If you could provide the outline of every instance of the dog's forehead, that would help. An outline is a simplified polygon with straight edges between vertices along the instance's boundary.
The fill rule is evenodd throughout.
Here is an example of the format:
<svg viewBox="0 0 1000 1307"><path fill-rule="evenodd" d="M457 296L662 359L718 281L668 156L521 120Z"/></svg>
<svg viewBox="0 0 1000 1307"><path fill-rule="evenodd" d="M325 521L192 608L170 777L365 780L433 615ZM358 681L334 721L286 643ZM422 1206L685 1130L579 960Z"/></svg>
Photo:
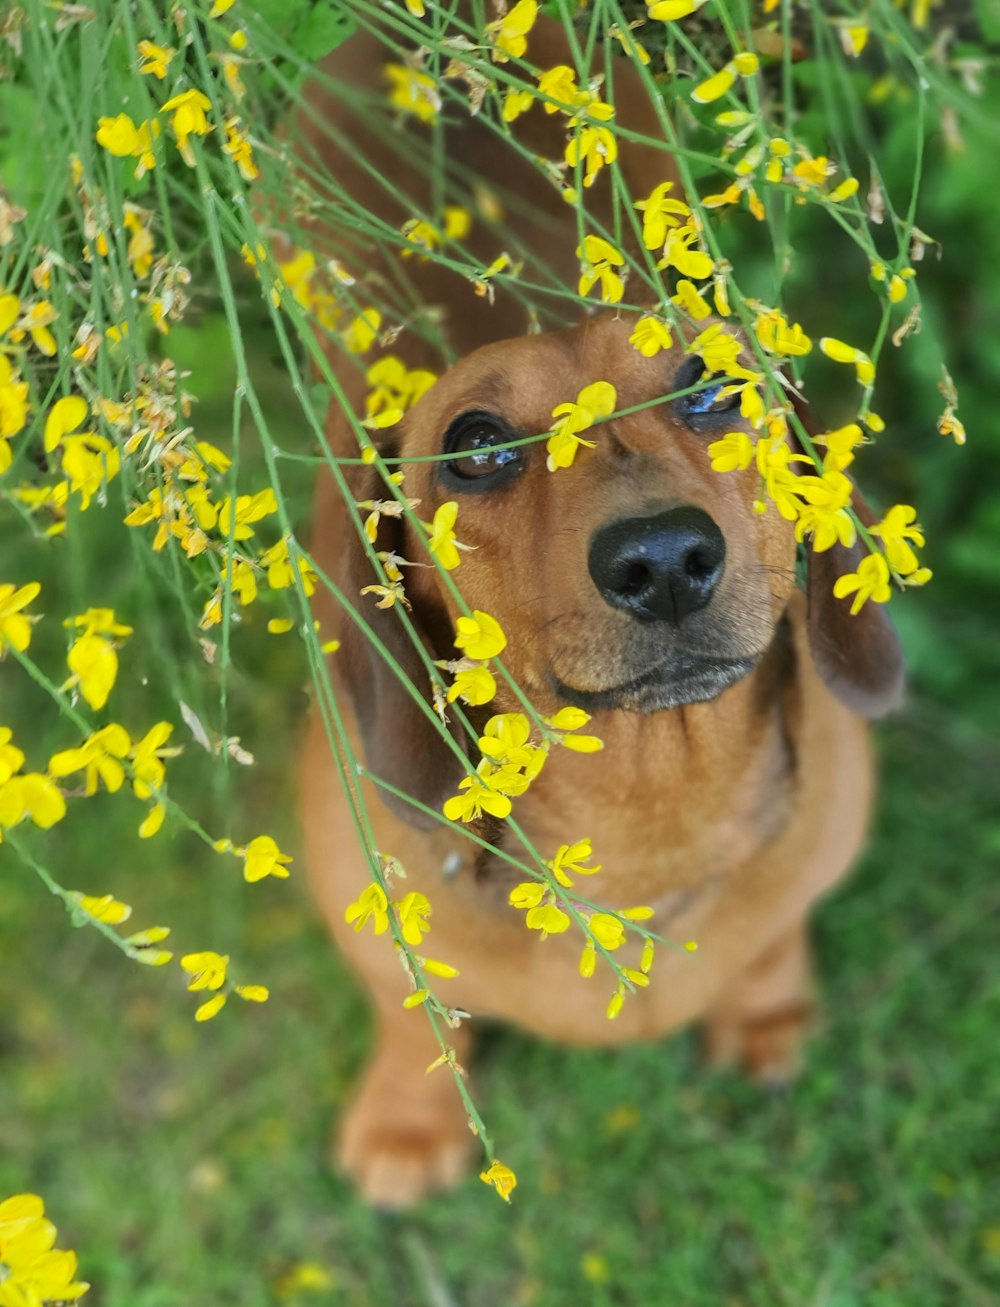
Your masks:
<svg viewBox="0 0 1000 1307"><path fill-rule="evenodd" d="M469 410L482 410L501 415L516 426L549 427L553 407L575 401L581 389L597 381L608 381L616 388L618 408L633 405L669 391L685 355L683 345L676 342L653 358L643 356L630 340L639 315L593 317L573 329L540 333L500 341L480 348L453 365L426 396L426 412L434 414L435 426Z"/></svg>

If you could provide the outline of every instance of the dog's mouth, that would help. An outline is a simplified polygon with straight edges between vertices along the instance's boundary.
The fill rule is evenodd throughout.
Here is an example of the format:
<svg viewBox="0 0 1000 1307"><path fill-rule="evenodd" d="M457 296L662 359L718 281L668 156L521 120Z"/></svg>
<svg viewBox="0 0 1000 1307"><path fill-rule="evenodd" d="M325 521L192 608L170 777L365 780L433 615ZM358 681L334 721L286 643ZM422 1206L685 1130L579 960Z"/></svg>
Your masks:
<svg viewBox="0 0 1000 1307"><path fill-rule="evenodd" d="M728 659L703 659L692 657L679 658L675 655L637 676L602 690L586 690L569 685L554 676L555 689L561 698L590 712L616 709L644 713L649 713L695 703L712 701L750 672L757 662L757 655Z"/></svg>

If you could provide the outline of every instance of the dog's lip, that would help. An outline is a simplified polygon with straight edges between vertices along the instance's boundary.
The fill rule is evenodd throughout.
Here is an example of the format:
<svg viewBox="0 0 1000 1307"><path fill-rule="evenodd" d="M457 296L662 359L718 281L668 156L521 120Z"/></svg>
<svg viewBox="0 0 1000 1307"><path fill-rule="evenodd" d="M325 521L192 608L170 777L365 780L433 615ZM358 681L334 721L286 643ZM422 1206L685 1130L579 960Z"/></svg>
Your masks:
<svg viewBox="0 0 1000 1307"><path fill-rule="evenodd" d="M678 658L674 656L654 665L638 676L608 687L592 690L574 687L554 676L554 685L559 696L581 707L597 710L617 707L630 700L642 700L644 691L653 692L661 688L676 703L698 702L713 698L747 674L756 664L760 654L747 654L732 658Z"/></svg>

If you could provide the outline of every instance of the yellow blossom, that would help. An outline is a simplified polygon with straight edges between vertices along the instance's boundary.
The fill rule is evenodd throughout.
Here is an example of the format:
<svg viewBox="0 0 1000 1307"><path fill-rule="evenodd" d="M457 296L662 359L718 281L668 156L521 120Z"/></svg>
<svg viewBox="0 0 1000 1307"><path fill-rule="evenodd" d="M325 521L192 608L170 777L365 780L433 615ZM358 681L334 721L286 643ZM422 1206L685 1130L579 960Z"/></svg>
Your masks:
<svg viewBox="0 0 1000 1307"><path fill-rule="evenodd" d="M474 609L471 616L459 616L456 623L455 647L462 651L467 657L479 661L485 661L498 655L506 646L506 637L497 620L483 611Z"/></svg>
<svg viewBox="0 0 1000 1307"><path fill-rule="evenodd" d="M428 542L428 550L446 570L452 570L460 564L459 550L471 548L456 541L454 528L458 512L458 503L454 501L446 501L436 510L433 520L429 527L430 535Z"/></svg>
<svg viewBox="0 0 1000 1307"><path fill-rule="evenodd" d="M163 80L166 76L169 64L176 53L175 49L158 45L148 39L138 41L138 49L143 61L140 65L139 70L140 74L155 76L158 80Z"/></svg>
<svg viewBox="0 0 1000 1307"><path fill-rule="evenodd" d="M877 603L887 602L891 596L889 564L881 553L874 553L866 556L859 565L857 571L838 578L834 586L834 595L838 598L845 598L853 593L854 597L851 607L851 614L856 614L869 599Z"/></svg>
<svg viewBox="0 0 1000 1307"><path fill-rule="evenodd" d="M568 110L576 106L580 101L582 94L576 80L576 71L568 65L557 65L538 74L538 89L541 94L557 103L544 103L544 109L547 114L554 114L562 109Z"/></svg>
<svg viewBox="0 0 1000 1307"><path fill-rule="evenodd" d="M224 993L218 993L197 1007L195 1014L195 1020L200 1023L212 1019L225 1006L228 996Z"/></svg>
<svg viewBox="0 0 1000 1307"><path fill-rule="evenodd" d="M677 283L675 296L671 297L673 303L679 306L695 321L702 321L711 314L711 307L691 281L686 279L680 279Z"/></svg>
<svg viewBox="0 0 1000 1307"><path fill-rule="evenodd" d="M872 535L878 536L882 540L889 566L896 572L905 577L917 571L919 560L910 542L918 547L923 547L925 540L922 530L916 523L916 509L912 506L900 504L889 509L882 521L870 528Z"/></svg>
<svg viewBox="0 0 1000 1307"><path fill-rule="evenodd" d="M270 993L266 986L258 985L235 985L234 990L239 996L246 1001L262 1003L268 1001Z"/></svg>
<svg viewBox="0 0 1000 1307"><path fill-rule="evenodd" d="M709 103L719 98L731 88L738 75L745 78L753 75L759 70L759 61L754 53L744 52L737 55L718 72L698 85L691 93L691 98L697 103Z"/></svg>
<svg viewBox="0 0 1000 1307"><path fill-rule="evenodd" d="M152 727L141 740L135 744L132 754L133 790L139 799L151 798L153 791L162 788L165 777L164 759L178 755L182 750L175 748L169 749L165 747L173 731L172 724L162 721Z"/></svg>
<svg viewBox="0 0 1000 1307"><path fill-rule="evenodd" d="M390 84L389 100L392 105L406 114L414 114L421 122L430 122L437 116L441 106L440 93L433 79L425 73L403 64L388 63L383 66L383 71Z"/></svg>
<svg viewBox="0 0 1000 1307"><path fill-rule="evenodd" d="M186 988L192 992L208 989L214 991L220 990L225 983L229 957L213 951L203 951L186 955L180 959L181 968L190 976Z"/></svg>
<svg viewBox="0 0 1000 1307"><path fill-rule="evenodd" d="M191 135L205 135L213 129L206 116L206 112L211 109L211 102L205 94L196 88L191 88L167 101L161 108L161 113L173 113L171 124L179 151L189 167L195 166L195 156L189 140Z"/></svg>
<svg viewBox="0 0 1000 1307"><path fill-rule="evenodd" d="M480 1179L485 1183L493 1187L505 1202L509 1202L511 1193L517 1184L516 1174L508 1167L494 1158L489 1168L480 1174Z"/></svg>
<svg viewBox="0 0 1000 1307"><path fill-rule="evenodd" d="M520 0L499 19L486 25L485 36L494 44L490 54L496 62L507 62L510 57L520 58L525 53L527 46L527 36L536 22L539 7L537 0Z"/></svg>
<svg viewBox="0 0 1000 1307"><path fill-rule="evenodd" d="M75 430L87 417L89 410L87 402L81 396L66 396L55 402L45 422L43 445L46 453L50 453L57 448L66 434Z"/></svg>
<svg viewBox="0 0 1000 1307"><path fill-rule="evenodd" d="M747 469L754 460L754 446L749 436L743 431L735 431L726 434L716 441L709 444L706 451L711 461L712 470L719 472L728 472Z"/></svg>
<svg viewBox="0 0 1000 1307"><path fill-rule="evenodd" d="M233 160L244 180L252 181L258 178L260 174L254 158L251 143L246 130L241 127L239 118L234 116L227 119L224 125L226 134L226 142L223 147L224 152Z"/></svg>
<svg viewBox="0 0 1000 1307"><path fill-rule="evenodd" d="M828 357L837 362L854 364L858 381L862 386L871 386L875 377L875 368L869 356L861 350L835 338L824 337L819 340L820 350Z"/></svg>
<svg viewBox="0 0 1000 1307"><path fill-rule="evenodd" d="M62 794L49 775L38 773L13 774L5 783L0 784L0 827L11 827L26 817L41 829L49 829L66 815L66 805Z"/></svg>
<svg viewBox="0 0 1000 1307"><path fill-rule="evenodd" d="M25 760L25 755L21 750L11 743L12 737L12 731L6 727L0 727L0 785L6 783L12 775L19 771Z"/></svg>
<svg viewBox="0 0 1000 1307"><path fill-rule="evenodd" d="M227 496L219 507L218 520L218 531L225 537L238 541L249 539L254 533L250 525L277 512L277 502L274 490L270 487L255 494L238 496L234 504L231 496Z"/></svg>
<svg viewBox="0 0 1000 1307"><path fill-rule="evenodd" d="M657 266L660 270L673 266L682 276L701 280L712 275L714 268L713 260L705 251L691 247L699 240L699 235L695 227L690 225L669 228L666 233L662 256Z"/></svg>
<svg viewBox="0 0 1000 1307"><path fill-rule="evenodd" d="M82 911L95 920L111 925L121 924L131 916L132 908L127 904L117 900L110 894L93 896L74 892L71 897Z"/></svg>
<svg viewBox="0 0 1000 1307"><path fill-rule="evenodd" d="M600 282L601 303L616 303L621 300L624 288L623 279L614 269L625 264L624 256L609 242L593 234L586 235L582 245L577 247L576 253L581 262L581 273L578 284L578 293L582 296L588 295L595 283Z"/></svg>
<svg viewBox="0 0 1000 1307"><path fill-rule="evenodd" d="M96 137L97 143L117 157L132 157L140 160L134 172L137 179L141 179L147 171L155 167L156 160L152 142L159 136L160 126L157 120L145 121L137 125L126 113L120 113L115 118L105 117L100 118Z"/></svg>
<svg viewBox="0 0 1000 1307"><path fill-rule="evenodd" d="M489 702L496 696L496 680L486 666L476 665L456 671L453 681L447 692L446 699L448 703L460 698L471 706L479 706Z"/></svg>
<svg viewBox="0 0 1000 1307"><path fill-rule="evenodd" d="M798 322L790 327L784 315L777 311L768 309L759 312L755 321L755 328L760 345L768 352L782 356L789 355L801 356L811 351L812 343Z"/></svg>
<svg viewBox="0 0 1000 1307"><path fill-rule="evenodd" d="M556 880L566 888L572 887L573 883L570 873L577 875L591 875L601 871L601 865L585 867L582 863L593 856L591 841L587 838L568 845L560 846L554 859L546 862Z"/></svg>
<svg viewBox="0 0 1000 1307"><path fill-rule="evenodd" d="M126 758L131 748L131 741L123 726L112 722L106 727L94 733L80 747L56 753L50 760L49 771L53 777L63 777L79 771L85 771L85 794L90 797L97 792L99 782L103 782L107 790L112 793L120 789L125 777L124 768L120 760Z"/></svg>
<svg viewBox="0 0 1000 1307"><path fill-rule="evenodd" d="M428 918L431 913L430 903L422 893L410 892L400 902L395 905L401 932L405 941L414 948L423 942L423 936L429 929Z"/></svg>
<svg viewBox="0 0 1000 1307"><path fill-rule="evenodd" d="M616 138L610 129L599 124L588 123L579 128L576 134L567 143L564 154L566 162L573 169L581 162L583 168L583 183L585 187L591 187L604 166L612 164L618 158L618 147Z"/></svg>
<svg viewBox="0 0 1000 1307"><path fill-rule="evenodd" d="M290 875L285 866L292 861L291 857L282 853L273 838L265 835L253 838L243 851L244 863L244 877L247 882L256 882L268 876L286 878Z"/></svg>
<svg viewBox="0 0 1000 1307"><path fill-rule="evenodd" d="M349 924L353 924L355 931L360 931L370 919L375 935L383 934L388 928L388 901L384 890L374 883L367 886L355 902L349 905L345 912L345 921Z"/></svg>
<svg viewBox="0 0 1000 1307"><path fill-rule="evenodd" d="M673 188L674 183L669 181L657 185L645 200L635 202L634 207L643 214L643 241L647 249L660 250L665 242L668 230L673 227L684 225L684 220L691 217L691 209L684 201L672 198L669 193Z"/></svg>
<svg viewBox="0 0 1000 1307"><path fill-rule="evenodd" d="M549 471L572 466L579 446L593 447L593 443L580 437L579 432L588 429L597 418L606 417L613 413L617 403L617 391L611 383L600 381L591 384L580 391L575 402L558 405L551 413L556 420L546 446L548 454L547 463Z"/></svg>
<svg viewBox="0 0 1000 1307"><path fill-rule="evenodd" d="M704 5L707 0L646 0L649 18L663 22L676 21L692 14Z"/></svg>
<svg viewBox="0 0 1000 1307"><path fill-rule="evenodd" d="M369 307L353 319L341 336L345 347L351 354L363 354L374 344L382 323L382 315L375 307Z"/></svg>
<svg viewBox="0 0 1000 1307"><path fill-rule="evenodd" d="M39 595L41 587L36 581L18 588L11 584L0 585L0 657L4 656L5 651L8 646L23 652L30 646L32 623L38 619L21 611L26 607Z"/></svg>
<svg viewBox="0 0 1000 1307"><path fill-rule="evenodd" d="M673 338L668 326L659 319L650 316L646 316L639 319L628 341L645 357L652 358L663 349L671 348Z"/></svg>

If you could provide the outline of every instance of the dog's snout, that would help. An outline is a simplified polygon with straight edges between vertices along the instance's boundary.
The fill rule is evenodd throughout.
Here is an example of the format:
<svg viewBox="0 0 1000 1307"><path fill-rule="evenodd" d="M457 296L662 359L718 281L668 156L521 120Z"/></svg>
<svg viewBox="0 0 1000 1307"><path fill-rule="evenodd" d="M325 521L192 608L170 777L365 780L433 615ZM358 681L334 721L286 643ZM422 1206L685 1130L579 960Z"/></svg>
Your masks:
<svg viewBox="0 0 1000 1307"><path fill-rule="evenodd" d="M707 605L721 576L725 558L725 540L717 524L703 511L693 507L682 507L647 516L614 521L597 530L591 541L588 563L592 579L606 602L644 621L665 621L676 624Z"/></svg>

